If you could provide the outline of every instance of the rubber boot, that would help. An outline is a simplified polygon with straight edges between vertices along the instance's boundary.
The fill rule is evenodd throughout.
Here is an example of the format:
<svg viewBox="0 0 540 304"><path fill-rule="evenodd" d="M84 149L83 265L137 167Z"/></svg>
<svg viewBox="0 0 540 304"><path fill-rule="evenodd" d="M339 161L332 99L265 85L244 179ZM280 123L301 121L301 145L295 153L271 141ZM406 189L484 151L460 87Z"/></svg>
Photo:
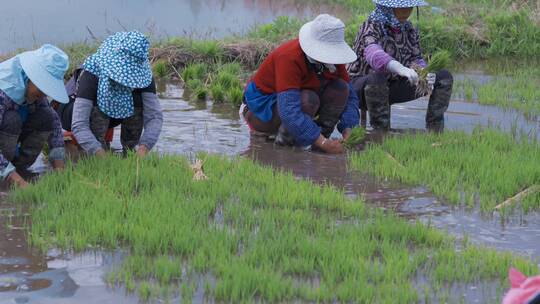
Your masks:
<svg viewBox="0 0 540 304"><path fill-rule="evenodd" d="M316 122L321 128L321 133L324 137L329 138L333 132L345 108L346 104L341 105L332 103L323 103L320 108L318 118Z"/></svg>
<svg viewBox="0 0 540 304"><path fill-rule="evenodd" d="M370 124L373 129L376 130L386 131L390 129L390 115L389 92L389 87L386 85L376 85L366 84L364 91L365 101L368 109L370 120Z"/></svg>
<svg viewBox="0 0 540 304"><path fill-rule="evenodd" d="M436 82L434 89L430 97L427 111L426 116L426 129L433 132L442 132L444 129L444 114L448 108L448 107L452 92L453 80L450 74L448 73L449 77L445 77Z"/></svg>

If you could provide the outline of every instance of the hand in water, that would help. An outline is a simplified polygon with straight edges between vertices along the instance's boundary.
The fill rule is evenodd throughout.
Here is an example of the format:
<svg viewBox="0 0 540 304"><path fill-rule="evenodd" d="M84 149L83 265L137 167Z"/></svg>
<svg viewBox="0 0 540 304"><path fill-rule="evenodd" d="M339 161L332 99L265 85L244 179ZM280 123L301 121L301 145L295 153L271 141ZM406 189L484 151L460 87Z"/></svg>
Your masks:
<svg viewBox="0 0 540 304"><path fill-rule="evenodd" d="M95 156L99 158L105 158L107 156L107 152L103 149L100 149L96 151Z"/></svg>
<svg viewBox="0 0 540 304"><path fill-rule="evenodd" d="M148 148L144 145L140 145L137 150L137 156L141 157L145 157L148 153L149 152Z"/></svg>
<svg viewBox="0 0 540 304"><path fill-rule="evenodd" d="M340 141L336 140L328 139L321 135L320 135L314 145L324 152L326 153L333 154L338 154L343 153L344 149L343 146Z"/></svg>
<svg viewBox="0 0 540 304"><path fill-rule="evenodd" d="M24 180L18 173L14 171L8 177L8 182L9 180L10 184L13 184L23 189L28 187L29 185L29 183Z"/></svg>
<svg viewBox="0 0 540 304"><path fill-rule="evenodd" d="M54 171L63 171L65 167L65 162L62 160L56 160L52 162L52 166Z"/></svg>

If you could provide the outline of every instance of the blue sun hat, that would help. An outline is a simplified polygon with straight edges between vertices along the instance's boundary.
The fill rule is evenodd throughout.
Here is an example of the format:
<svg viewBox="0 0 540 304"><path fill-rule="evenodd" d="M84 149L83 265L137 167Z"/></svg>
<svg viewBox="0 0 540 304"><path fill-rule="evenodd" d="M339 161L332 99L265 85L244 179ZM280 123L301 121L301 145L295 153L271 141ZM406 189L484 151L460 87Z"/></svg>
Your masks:
<svg viewBox="0 0 540 304"><path fill-rule="evenodd" d="M149 41L142 33L135 31L129 32L118 32L108 37L102 44L96 53L86 59L83 65L84 69L90 72L98 77L97 104L101 111L110 117L118 119L126 118L132 116L134 112L133 97L132 93L133 89L144 88L148 87L152 81L152 73L148 57L149 55Z"/></svg>
<svg viewBox="0 0 540 304"><path fill-rule="evenodd" d="M59 102L66 103L69 101L67 93L64 86L64 75L69 66L69 60L67 55L60 49L50 44L46 44L36 50L24 52L10 59L0 63L0 89L10 97L17 104L21 105L25 102L26 88L29 79L41 92Z"/></svg>
<svg viewBox="0 0 540 304"><path fill-rule="evenodd" d="M394 8L404 8L413 7L426 6L430 5L425 1L421 0L373 0L374 3L385 7Z"/></svg>

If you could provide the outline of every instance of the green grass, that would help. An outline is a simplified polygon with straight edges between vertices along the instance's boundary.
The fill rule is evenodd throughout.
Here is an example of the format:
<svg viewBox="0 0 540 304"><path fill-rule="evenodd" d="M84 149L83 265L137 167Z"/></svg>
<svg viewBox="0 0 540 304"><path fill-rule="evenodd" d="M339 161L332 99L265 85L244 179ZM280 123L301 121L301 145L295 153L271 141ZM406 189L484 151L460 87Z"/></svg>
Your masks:
<svg viewBox="0 0 540 304"><path fill-rule="evenodd" d="M470 207L475 207L477 203L482 211L492 212L494 207L528 187L540 184L540 144L536 142L529 142L524 139L518 140L509 135L497 130L487 130L475 129L471 136L461 132L450 131L440 135L434 134L423 134L399 136L388 138L380 145L371 145L366 151L353 154L350 161L354 169L371 173L381 178L390 178L409 184L426 185L436 194L455 204L464 204ZM540 208L540 193L526 198L520 205L524 212Z"/></svg>
<svg viewBox="0 0 540 304"><path fill-rule="evenodd" d="M160 59L158 60L152 64L152 69L154 76L161 78L167 77L170 72L168 65L168 62L164 59Z"/></svg>
<svg viewBox="0 0 540 304"><path fill-rule="evenodd" d="M454 89L455 95L464 100L489 105L496 105L505 108L512 108L520 110L527 114L534 115L540 115L540 91L538 88L540 84L540 68L536 67L534 61L530 67L518 67L508 71L502 71L484 84L476 80L468 78L454 82Z"/></svg>
<svg viewBox="0 0 540 304"><path fill-rule="evenodd" d="M329 186L317 186L308 181L298 180L290 173L277 172L247 160L201 155L208 181L193 181L189 162L182 156L158 156L154 154L142 160L130 154L125 160L113 155L103 159L83 159L74 169L70 163L64 172L49 174L28 189L13 192L10 199L16 203L29 207L33 224L27 229L31 245L42 250L54 247L77 251L95 248L128 250L131 254L106 279L113 286L124 285L129 292L137 292L143 300L181 295L188 301L197 288L205 291L205 300L223 302L312 302L415 303L423 299L426 287L433 291L435 299L446 297L445 286L454 282L494 281L502 288L507 288L506 277L508 267L514 266L528 274L539 271L534 263L512 255L459 242L460 251L456 250L456 241L440 231L417 222L411 224L393 214L366 207L362 200L347 198L342 191ZM426 277L419 292L413 282L418 275Z"/></svg>
<svg viewBox="0 0 540 304"><path fill-rule="evenodd" d="M457 58L495 58L505 56L530 56L537 57L540 52L540 24L538 8L534 1L523 1L516 10L516 1L497 1L497 5L490 1L464 1L460 0L446 1L430 1L431 5L436 6L444 10L443 14L431 12L431 7L420 8L420 41L425 54L432 54L438 50L445 50ZM352 44L358 27L375 7L372 3L360 0L334 0L330 2L344 5L350 9L354 16L359 16L360 20L355 17L351 20L347 20L347 41ZM416 12L409 19L416 25Z"/></svg>

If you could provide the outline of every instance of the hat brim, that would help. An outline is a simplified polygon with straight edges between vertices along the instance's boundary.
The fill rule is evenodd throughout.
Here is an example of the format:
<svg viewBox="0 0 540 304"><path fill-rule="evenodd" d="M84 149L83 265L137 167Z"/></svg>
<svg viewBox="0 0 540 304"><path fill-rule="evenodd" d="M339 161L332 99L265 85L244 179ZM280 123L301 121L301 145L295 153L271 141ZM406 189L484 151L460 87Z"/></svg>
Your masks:
<svg viewBox="0 0 540 304"><path fill-rule="evenodd" d="M132 88L146 88L152 83L152 71L148 59L142 62L130 56L124 55L121 53L115 53L114 57L104 61L103 68L107 76L107 77L124 86Z"/></svg>
<svg viewBox="0 0 540 304"><path fill-rule="evenodd" d="M393 8L407 8L412 7L429 6L429 5L430 4L425 1L421 0L413 0L397 1L397 4L396 1L380 0L373 0L374 3L383 6Z"/></svg>
<svg viewBox="0 0 540 304"><path fill-rule="evenodd" d="M65 88L64 80L56 78L49 73L45 68L41 66L38 60L28 52L19 54L20 62L21 66L28 77L32 82L42 93L61 103L65 104L69 102L68 95Z"/></svg>
<svg viewBox="0 0 540 304"><path fill-rule="evenodd" d="M299 36L300 46L306 55L322 63L333 64L347 64L356 61L357 57L356 54L344 40L342 43L324 43L314 38L311 33L311 29L313 25L313 22L309 22L304 24L300 30Z"/></svg>

